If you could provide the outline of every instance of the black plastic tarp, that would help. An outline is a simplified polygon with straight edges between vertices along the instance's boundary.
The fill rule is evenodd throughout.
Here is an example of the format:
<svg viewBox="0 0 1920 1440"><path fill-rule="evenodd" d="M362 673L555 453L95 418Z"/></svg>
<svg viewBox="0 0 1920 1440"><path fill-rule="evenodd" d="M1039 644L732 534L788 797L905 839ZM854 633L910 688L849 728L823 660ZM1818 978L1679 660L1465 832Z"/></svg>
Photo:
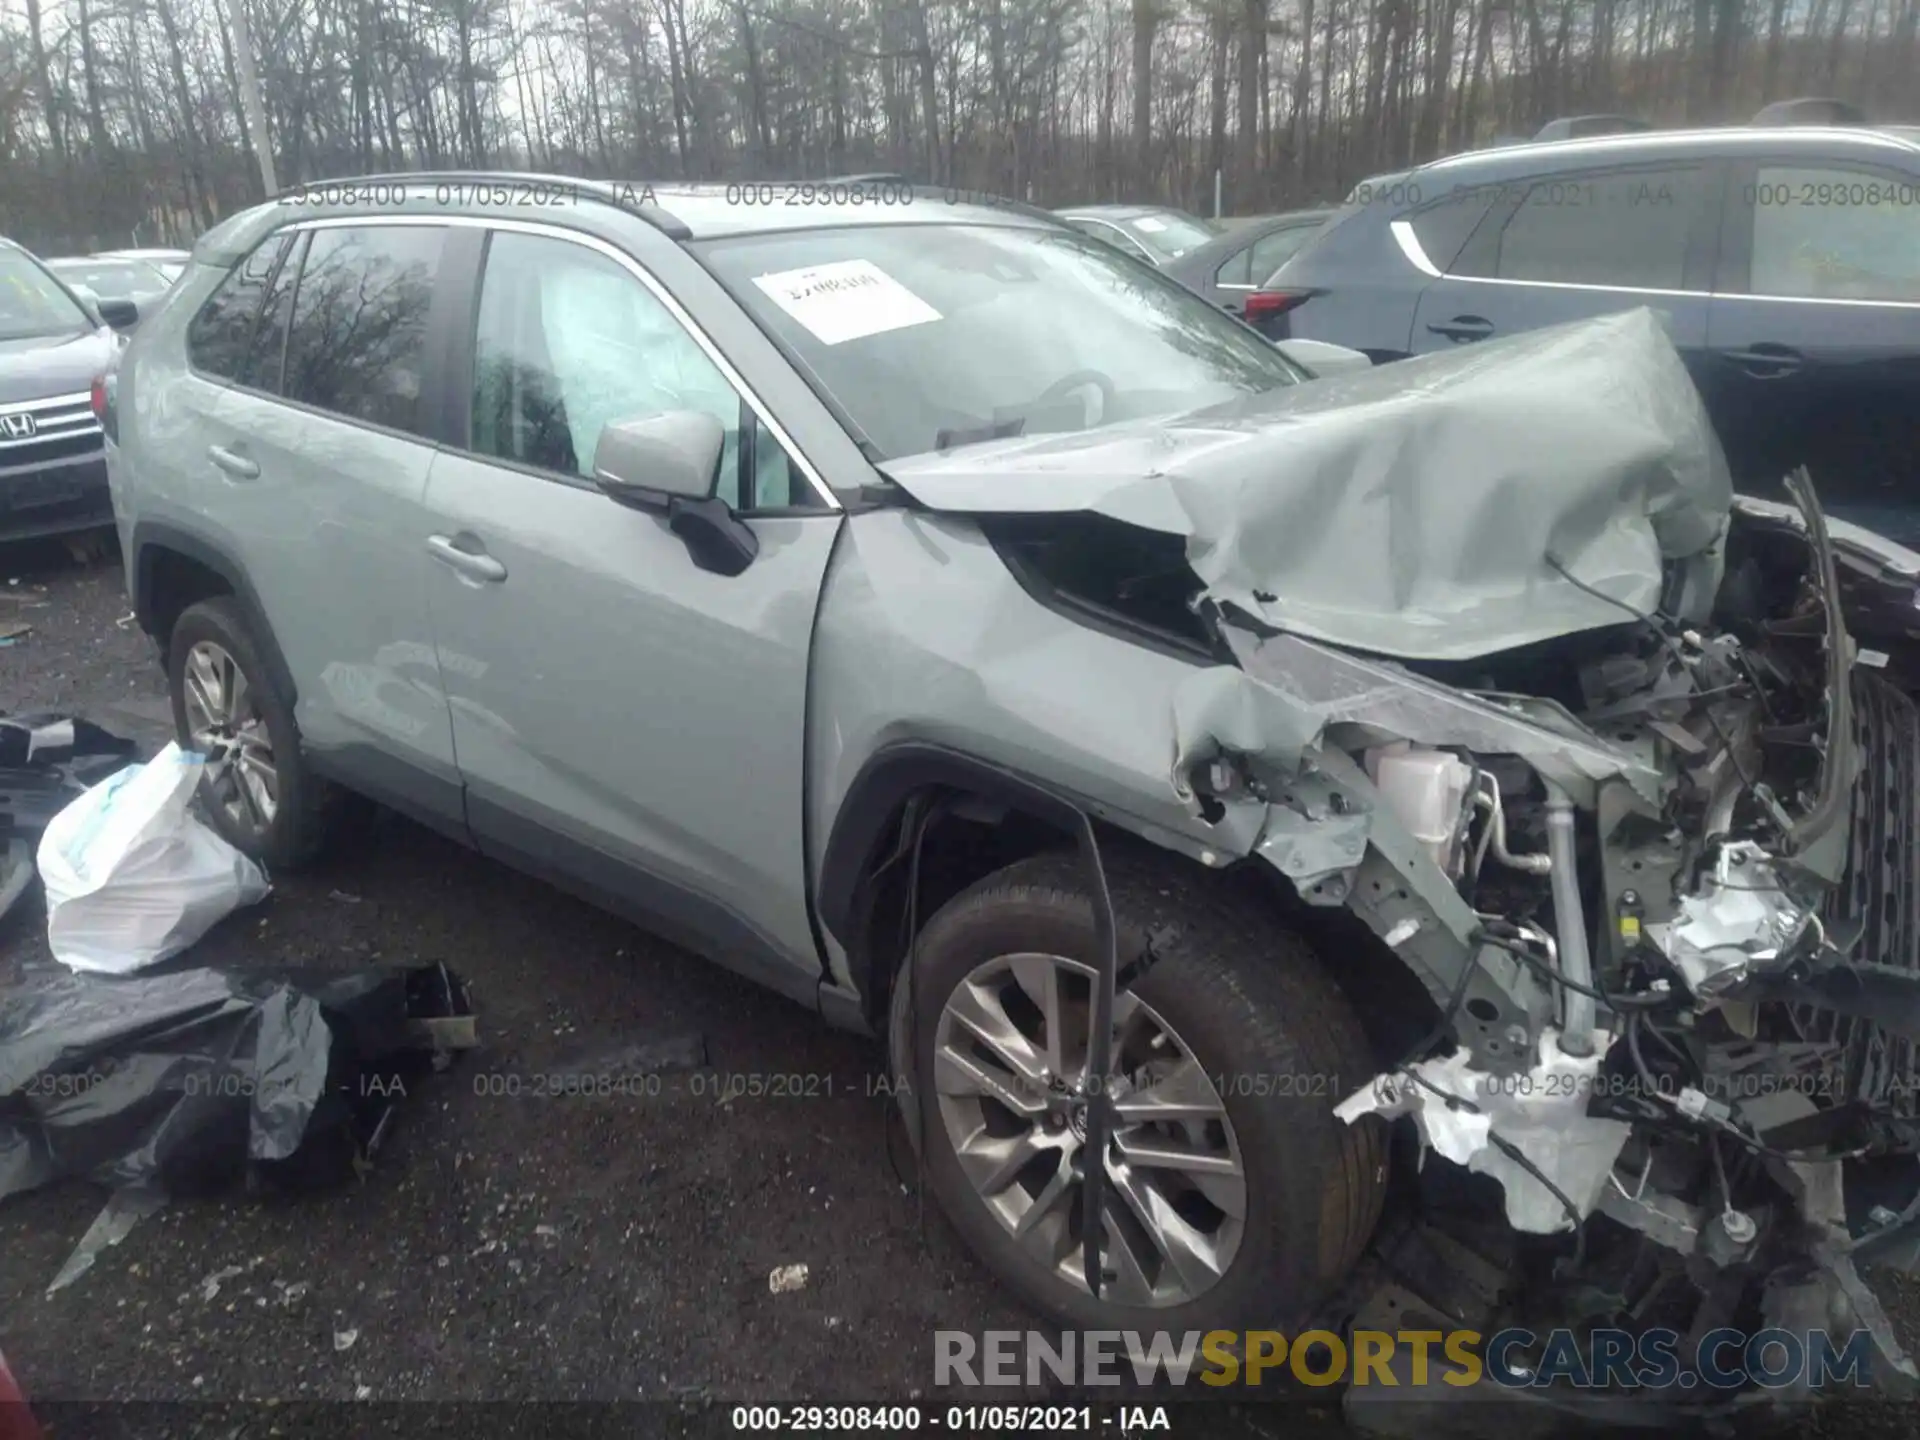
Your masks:
<svg viewBox="0 0 1920 1440"><path fill-rule="evenodd" d="M409 1081L431 1069L451 1018L472 1016L462 984L444 966L364 968L341 972L292 968L193 968L127 977L77 975L62 969L33 970L16 986L0 986L0 1198L65 1177L83 1177L114 1187L158 1187L172 1193L207 1192L247 1180L282 1187L325 1183L351 1173Z"/></svg>

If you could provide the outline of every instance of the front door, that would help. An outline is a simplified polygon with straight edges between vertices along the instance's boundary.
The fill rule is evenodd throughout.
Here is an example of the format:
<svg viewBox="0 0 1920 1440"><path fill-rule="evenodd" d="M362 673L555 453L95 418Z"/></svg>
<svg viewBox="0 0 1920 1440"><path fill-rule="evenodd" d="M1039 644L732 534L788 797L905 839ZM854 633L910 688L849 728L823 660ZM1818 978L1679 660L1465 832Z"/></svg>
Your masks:
<svg viewBox="0 0 1920 1440"><path fill-rule="evenodd" d="M821 970L805 899L804 764L809 650L814 614L841 519L702 342L630 257L581 236L501 228L489 234L474 322L468 443L435 459L427 491L433 526L412 542L434 557L429 603L472 829L481 847L589 895L750 976L811 1003ZM719 491L758 535L759 555L737 576L701 569L662 517L616 504L590 480L597 436L608 423L688 408L716 415L727 431Z"/></svg>

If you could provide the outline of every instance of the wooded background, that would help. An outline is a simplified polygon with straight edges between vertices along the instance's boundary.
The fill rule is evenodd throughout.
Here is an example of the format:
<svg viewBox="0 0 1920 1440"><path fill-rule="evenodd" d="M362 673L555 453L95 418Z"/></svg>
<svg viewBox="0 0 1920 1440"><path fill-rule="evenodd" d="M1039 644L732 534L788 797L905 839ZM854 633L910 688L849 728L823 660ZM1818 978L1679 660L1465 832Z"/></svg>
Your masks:
<svg viewBox="0 0 1920 1440"><path fill-rule="evenodd" d="M1226 213L1251 213L1336 198L1361 177L1534 129L1553 116L1619 110L1662 122L1742 122L1768 100L1813 93L1850 99L1879 120L1920 118L1920 0L228 0L246 6L279 183L424 167L488 166L637 179L815 178L878 168L1053 204L1159 199L1211 214L1215 169L1224 173ZM226 9L218 0L0 0L0 231L46 251L182 241L262 194Z"/></svg>

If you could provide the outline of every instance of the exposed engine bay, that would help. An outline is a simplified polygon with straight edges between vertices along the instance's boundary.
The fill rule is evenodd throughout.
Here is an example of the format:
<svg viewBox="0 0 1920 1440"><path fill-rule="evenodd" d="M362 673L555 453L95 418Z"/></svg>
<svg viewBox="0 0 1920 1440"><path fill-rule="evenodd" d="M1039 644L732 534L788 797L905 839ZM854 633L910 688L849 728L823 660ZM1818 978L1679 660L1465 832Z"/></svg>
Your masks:
<svg viewBox="0 0 1920 1440"><path fill-rule="evenodd" d="M1801 484L1804 518L1735 510L1717 596L1696 624L1660 612L1467 661L1389 662L1318 645L1200 605L1176 545L1090 516L1077 528L1002 523L998 543L1031 583L1109 623L1147 626L1164 644L1224 647L1252 674L1312 705L1326 722L1292 770L1229 747L1183 758L1203 809L1249 793L1306 822L1295 835L1271 824L1262 840L1312 904L1348 905L1392 882L1404 904L1367 915L1383 942L1401 952L1430 925L1403 871L1439 877L1469 917L1477 964L1428 980L1440 1013L1425 1042L1338 1108L1342 1119L1410 1117L1420 1146L1459 1168L1417 1163L1419 1199L1382 1234L1369 1276L1349 1293L1352 1324L1385 1295L1397 1306L1483 1329L1665 1326L1686 1335L1738 1323L1873 1331L1882 1381L1913 1376L1854 1260L1920 1256L1920 1079L1912 1049L1920 1033L1920 880L1911 848L1920 818L1920 711L1894 679L1913 660L1914 576L1900 571L1869 584L1870 559L1855 552L1850 586L1810 489ZM1391 813L1411 850L1394 876L1356 842L1382 848L1368 805ZM1464 1246L1476 1257L1467 1272L1438 1263ZM1503 1226L1489 1223L1487 1189L1495 1181Z"/></svg>
<svg viewBox="0 0 1920 1440"><path fill-rule="evenodd" d="M1370 1257L1324 1318L1329 1326L1527 1329L1815 1330L1871 1335L1880 1389L1916 1380L1857 1264L1920 1266L1920 872L1913 845L1920 826L1920 556L1825 518L1804 471L1789 479L1792 508L1738 499L1683 365L1646 311L1503 341L1502 351L1404 362L1156 429L1023 441L890 467L918 504L970 511L1028 593L1060 612L1194 662L1172 694L1170 783L1227 857L1266 862L1299 908L1358 941L1322 947L1369 1029L1381 1073L1337 1104L1341 1122L1392 1124L1406 1162ZM1411 980L1409 1003L1379 979Z"/></svg>

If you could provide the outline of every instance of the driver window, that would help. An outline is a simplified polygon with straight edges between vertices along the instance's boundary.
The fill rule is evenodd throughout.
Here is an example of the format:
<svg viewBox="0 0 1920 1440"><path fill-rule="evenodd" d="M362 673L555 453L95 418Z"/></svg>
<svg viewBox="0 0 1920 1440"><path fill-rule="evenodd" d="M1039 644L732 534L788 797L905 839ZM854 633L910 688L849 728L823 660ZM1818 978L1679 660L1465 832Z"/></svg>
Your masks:
<svg viewBox="0 0 1920 1440"><path fill-rule="evenodd" d="M741 510L807 503L809 492L784 453L706 354L667 309L621 265L581 245L541 236L496 231L489 240L477 319L470 449L572 477L590 478L595 447L606 425L672 410L699 410L719 418L726 432L717 494ZM743 418L748 439L743 456Z"/></svg>

